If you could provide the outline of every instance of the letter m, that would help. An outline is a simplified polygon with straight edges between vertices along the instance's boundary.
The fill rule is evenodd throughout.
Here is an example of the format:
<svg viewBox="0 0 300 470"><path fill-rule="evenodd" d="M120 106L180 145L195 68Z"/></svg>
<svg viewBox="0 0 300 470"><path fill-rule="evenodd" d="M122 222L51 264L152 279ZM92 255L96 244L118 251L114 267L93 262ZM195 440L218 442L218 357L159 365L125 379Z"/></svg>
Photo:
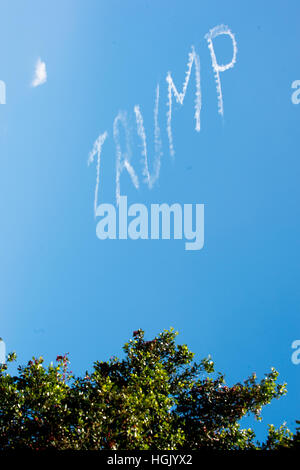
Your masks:
<svg viewBox="0 0 300 470"><path fill-rule="evenodd" d="M168 97L167 126L167 131L169 143L169 147L171 156L175 155L172 133L172 96L174 95L177 102L183 105L183 103L190 78L193 65L195 63L196 92L195 103L195 120L196 122L195 127L196 131L200 132L200 123L201 101L200 72L200 61L199 57L196 53L194 48L192 45L192 50L189 55L186 74L181 93L178 91L175 85L170 72L168 72L166 79L168 86Z"/></svg>
<svg viewBox="0 0 300 470"><path fill-rule="evenodd" d="M176 203L170 206L164 203L160 205L158 204L151 204L151 239L159 239L160 229L160 215L161 213L162 225L162 239L170 239L170 231L171 213L173 213L174 219L174 239L182 239L182 210L180 204Z"/></svg>

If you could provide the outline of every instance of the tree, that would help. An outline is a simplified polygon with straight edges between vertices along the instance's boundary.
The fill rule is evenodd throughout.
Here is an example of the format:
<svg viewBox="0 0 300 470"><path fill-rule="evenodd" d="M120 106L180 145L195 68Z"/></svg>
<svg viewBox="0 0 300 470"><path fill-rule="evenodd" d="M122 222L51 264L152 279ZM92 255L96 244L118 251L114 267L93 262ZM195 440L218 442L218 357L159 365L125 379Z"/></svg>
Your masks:
<svg viewBox="0 0 300 470"><path fill-rule="evenodd" d="M56 449L97 450L108 449L147 450L216 449L220 450L257 449L273 449L296 446L300 443L300 430L294 435L283 425L277 430L271 424L266 442L256 443L253 429L242 429L239 423L242 417L252 414L259 420L262 407L286 393L286 385L277 383L278 373L273 369L260 381L253 375L243 382L230 387L226 385L223 375L215 372L213 362L209 356L198 363L193 361L193 354L186 345L177 345L175 341L177 333L171 329L164 331L151 341L146 341L142 330L135 331L131 340L123 346L124 359L114 357L107 361L96 362L91 373L86 372L85 377L73 377L69 371L69 361L67 355L57 357L57 365L44 366L42 358L34 358L25 366L19 368L16 377L7 372L9 363L17 359L15 354L9 354L6 365L0 366L0 449Z"/></svg>

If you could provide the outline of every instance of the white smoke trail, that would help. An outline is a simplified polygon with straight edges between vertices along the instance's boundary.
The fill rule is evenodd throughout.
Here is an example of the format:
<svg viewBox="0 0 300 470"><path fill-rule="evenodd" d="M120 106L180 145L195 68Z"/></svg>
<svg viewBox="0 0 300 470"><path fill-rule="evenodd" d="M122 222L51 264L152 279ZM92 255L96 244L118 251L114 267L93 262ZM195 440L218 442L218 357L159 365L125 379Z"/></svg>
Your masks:
<svg viewBox="0 0 300 470"><path fill-rule="evenodd" d="M195 56L195 68L196 88L195 109L195 120L196 122L195 129L198 133L201 129L200 116L202 105L201 85L200 84L200 61L199 57L196 53Z"/></svg>
<svg viewBox="0 0 300 470"><path fill-rule="evenodd" d="M213 69L216 83L218 102L218 111L223 117L224 115L223 98L221 84L220 76L220 72L223 72L233 67L236 62L237 50L237 43L234 35L229 28L225 25L218 25L210 30L205 36L207 41L211 56L212 64ZM231 38L233 46L233 56L231 62L225 65L218 65L213 44L213 39L220 35L227 35Z"/></svg>
<svg viewBox="0 0 300 470"><path fill-rule="evenodd" d="M163 154L162 149L162 143L160 133L160 129L158 121L159 98L160 89L159 88L159 84L157 84L154 111L154 139L155 153L154 174L151 180L151 186L149 187L152 187L154 183L158 178L160 173L161 162L161 158Z"/></svg>
<svg viewBox="0 0 300 470"><path fill-rule="evenodd" d="M195 122L196 120L195 130L199 132L200 130L200 115L202 103L200 81L200 60L199 56L195 52L194 46L192 46L192 52L189 53L188 60L187 69L185 79L183 85L182 92L178 92L178 91L174 83L170 72L169 71L166 78L168 85L168 100L167 107L168 105L167 118L167 131L169 142L169 147L171 156L175 155L173 140L171 123L172 119L172 92L177 100L176 101L182 105L184 100L188 84L190 79L193 63L195 62L196 89L195 110Z"/></svg>
<svg viewBox="0 0 300 470"><path fill-rule="evenodd" d="M128 172L131 178L132 182L136 189L140 188L138 178L133 168L130 163L131 154L130 145L130 137L129 130L127 124L127 117L126 112L120 111L114 120L113 127L113 132L116 148L116 202L117 206L119 205L120 195L120 177L124 167ZM123 154L121 150L120 139L119 126L119 122L121 123L124 129L125 133L126 152Z"/></svg>
<svg viewBox="0 0 300 470"><path fill-rule="evenodd" d="M99 136L94 143L92 151L89 154L88 161L88 165L90 165L94 160L95 155L97 155L96 177L96 184L94 200L94 214L96 218L97 205L98 197L100 174L101 153L102 147L108 135L109 134L105 131L103 134L99 135Z"/></svg>
<svg viewBox="0 0 300 470"><path fill-rule="evenodd" d="M142 154L144 165L143 174L145 177L145 181L151 189L158 178L160 173L161 160L162 154L162 144L160 136L160 130L158 120L159 93L159 85L157 85L156 91L154 111L154 153L153 172L154 173L150 174L148 162L147 146L145 129L144 128L143 117L141 113L139 105L134 106L134 111L136 116L137 132L142 141Z"/></svg>
<svg viewBox="0 0 300 470"><path fill-rule="evenodd" d="M141 153L143 158L144 164L143 174L146 178L146 182L150 185L150 175L148 166L147 147L146 139L146 135L143 122L143 118L140 109L139 105L135 105L134 110L136 117L137 128L137 132L142 142L142 151Z"/></svg>

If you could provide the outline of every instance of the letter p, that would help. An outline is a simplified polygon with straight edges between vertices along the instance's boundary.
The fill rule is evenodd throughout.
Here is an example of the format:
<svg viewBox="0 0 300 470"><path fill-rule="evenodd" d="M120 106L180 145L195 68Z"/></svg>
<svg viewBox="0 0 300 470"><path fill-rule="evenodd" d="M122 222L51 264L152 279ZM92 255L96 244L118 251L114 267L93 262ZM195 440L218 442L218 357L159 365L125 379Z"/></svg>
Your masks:
<svg viewBox="0 0 300 470"><path fill-rule="evenodd" d="M220 72L223 72L233 67L236 61L237 51L237 45L234 34L231 31L226 25L218 25L209 31L205 36L208 43L208 47L211 55L212 65L214 71L217 88L218 102L218 111L223 117L224 113L223 104L223 100L220 76ZM227 64L223 65L218 64L215 52L213 43L213 39L221 35L227 35L231 38L233 47L233 56L231 62Z"/></svg>

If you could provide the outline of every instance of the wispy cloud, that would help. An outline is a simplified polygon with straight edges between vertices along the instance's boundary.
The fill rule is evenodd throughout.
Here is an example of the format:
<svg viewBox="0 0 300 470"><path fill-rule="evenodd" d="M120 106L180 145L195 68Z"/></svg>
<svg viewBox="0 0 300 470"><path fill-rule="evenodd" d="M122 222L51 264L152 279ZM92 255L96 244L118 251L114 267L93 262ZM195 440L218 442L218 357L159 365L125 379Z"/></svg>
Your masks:
<svg viewBox="0 0 300 470"><path fill-rule="evenodd" d="M42 62L40 58L39 58L36 64L35 71L35 75L31 84L34 87L36 87L45 83L46 83L47 79L47 75L46 66L45 62Z"/></svg>

